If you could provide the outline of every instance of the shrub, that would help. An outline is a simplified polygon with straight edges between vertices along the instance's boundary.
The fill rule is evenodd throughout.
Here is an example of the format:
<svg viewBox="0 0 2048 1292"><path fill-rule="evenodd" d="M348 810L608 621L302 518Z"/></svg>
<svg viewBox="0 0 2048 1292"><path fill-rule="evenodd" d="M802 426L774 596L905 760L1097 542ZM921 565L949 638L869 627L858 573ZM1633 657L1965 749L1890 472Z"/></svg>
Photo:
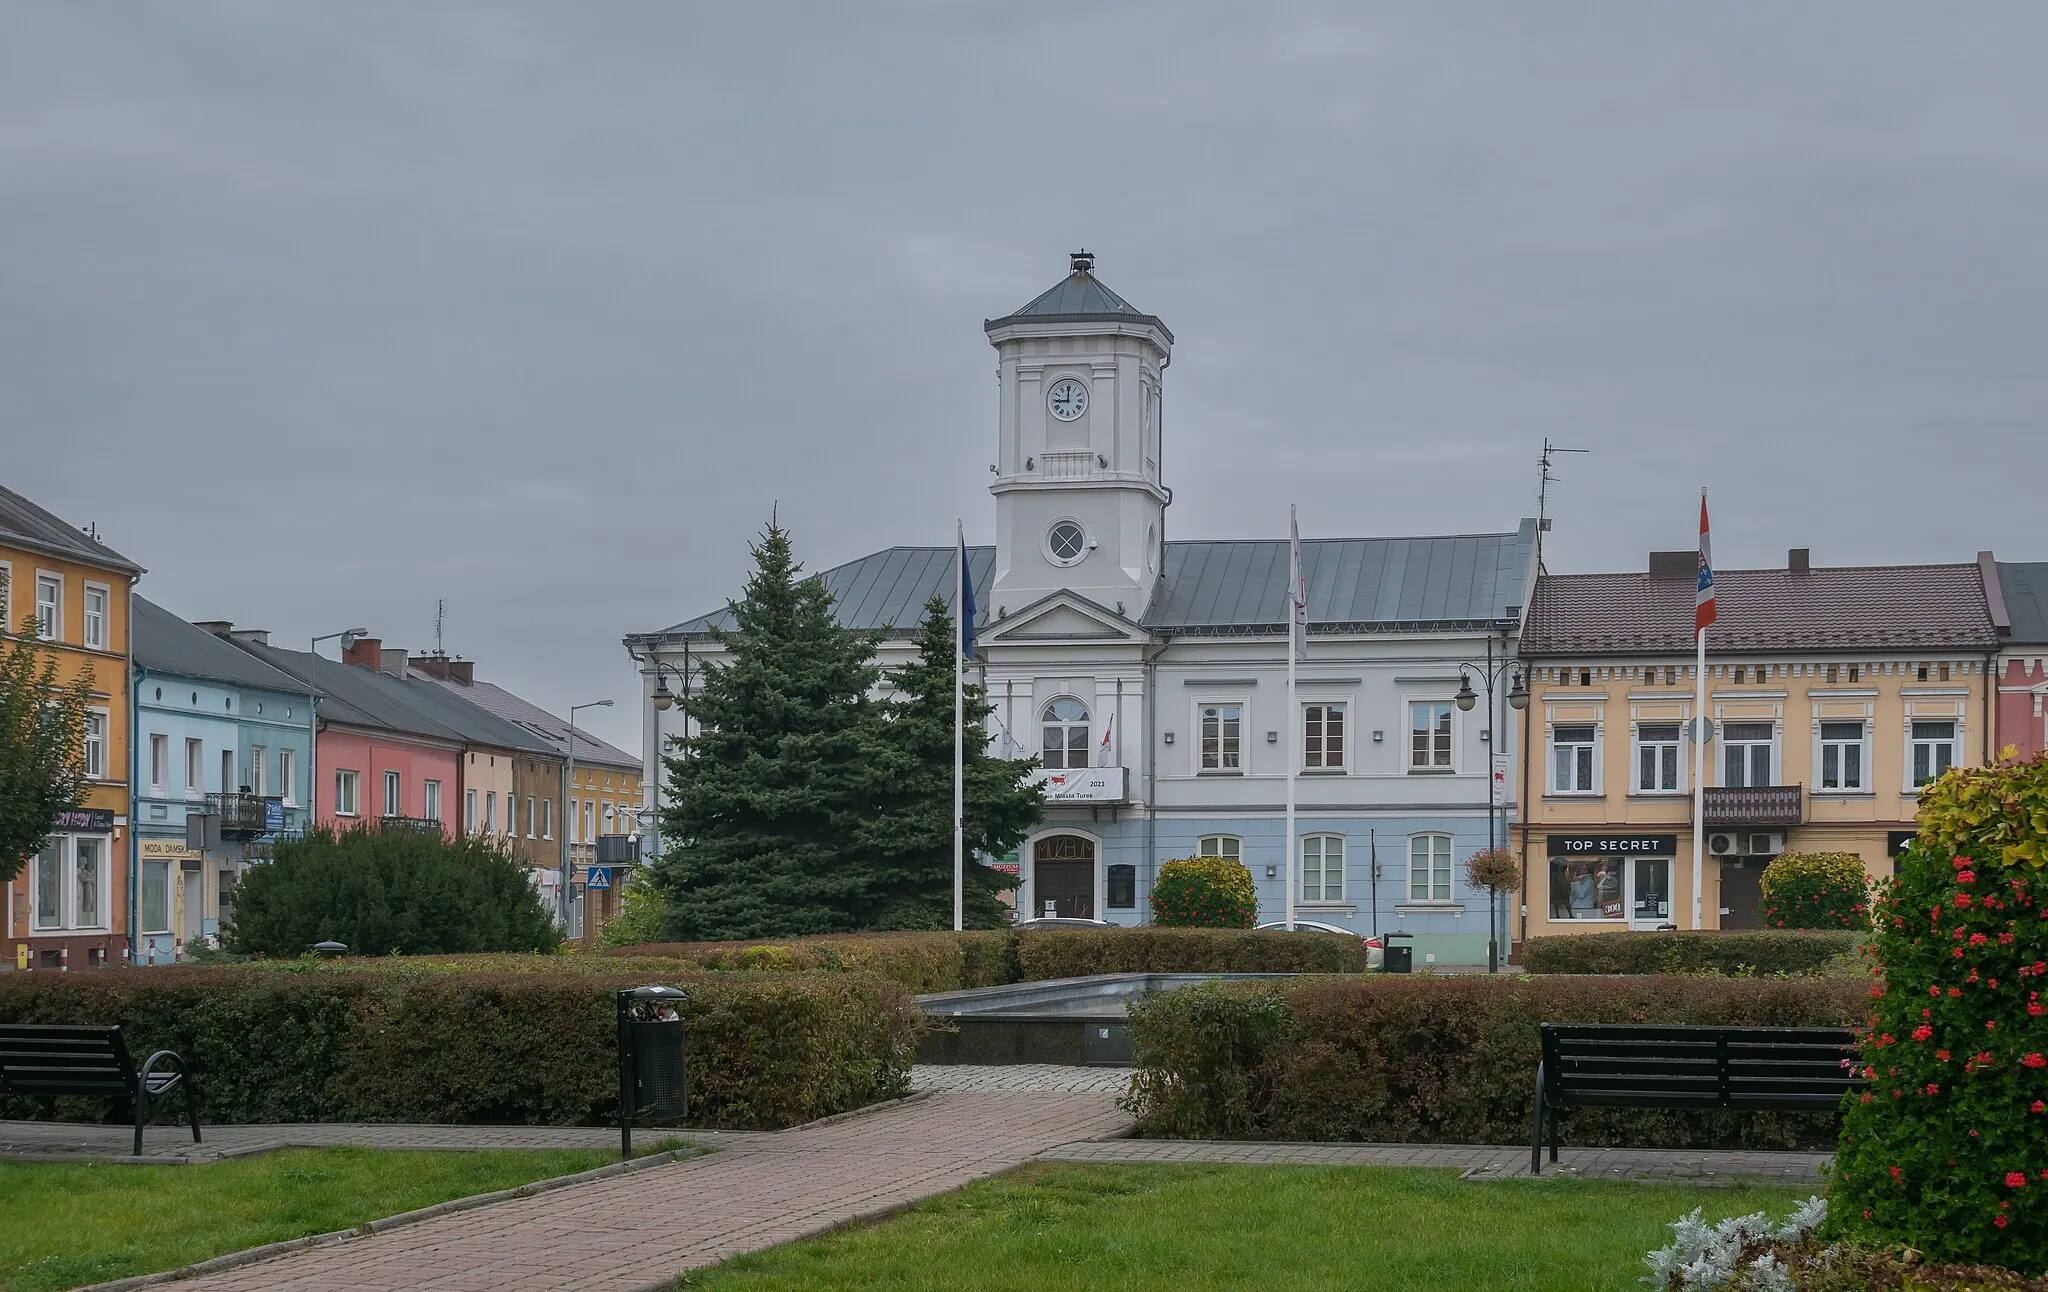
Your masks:
<svg viewBox="0 0 2048 1292"><path fill-rule="evenodd" d="M1869 927L1869 883L1863 862L1857 854L1842 852L1787 852L1772 861L1762 875L1763 918L1767 927L1777 929L1838 929L1861 930Z"/></svg>
<svg viewBox="0 0 2048 1292"><path fill-rule="evenodd" d="M395 959L0 976L0 1022L120 1023L134 1052L175 1049L192 1065L205 1120L225 1123L323 1121L549 1124L598 1124L617 1117L615 990L657 980L683 988L692 1124L740 1128L787 1126L904 1093L919 1022L903 988L874 975L677 975L671 965L580 957L478 957L439 961ZM97 1119L115 1114L106 1101L63 1101L57 1113ZM5 1116L49 1115L46 1101L0 1097ZM168 1119L181 1107L174 1099L158 1111Z"/></svg>
<svg viewBox="0 0 2048 1292"><path fill-rule="evenodd" d="M2035 1274L2048 1270L2048 1037L2048 900L2048 757L1950 772L1921 794L1919 835L1876 905L1875 955L1883 977L1870 991L1868 1024L1860 1039L1870 1090L1850 1101L1837 1160L1835 1221L1846 1234L1884 1244L1907 1244L1938 1260L1987 1262Z"/></svg>
<svg viewBox="0 0 2048 1292"><path fill-rule="evenodd" d="M1528 1136L1542 1021L1797 1026L1846 1025L1857 1017L1863 984L1823 979L1744 981L1705 977L1442 979L1371 975L1193 987L1153 997L1130 1010L1138 1063L1127 1105L1145 1136L1393 1142L1520 1143ZM1565 1114L1565 1141L1579 1145L1796 1147L1825 1145L1835 1137L1835 1115L1587 1109Z"/></svg>
<svg viewBox="0 0 2048 1292"><path fill-rule="evenodd" d="M1155 972L1190 973L1229 972L1310 973L1360 973L1366 971L1367 951L1362 938L1306 930L1168 929L1156 928L1028 930L1015 935L1022 982L1108 973Z"/></svg>
<svg viewBox="0 0 2048 1292"><path fill-rule="evenodd" d="M664 911L664 899L653 883L651 870L643 865L631 869L619 894L619 907L612 919L603 926L600 943L607 948L624 948L653 942L659 938Z"/></svg>
<svg viewBox="0 0 2048 1292"><path fill-rule="evenodd" d="M679 961L696 970L778 972L824 970L839 972L865 971L888 977L914 993L923 994L1019 982L1014 934L1007 931L833 935L785 941L685 943L654 943L618 949L606 955Z"/></svg>
<svg viewBox="0 0 2048 1292"><path fill-rule="evenodd" d="M1251 929L1257 920L1257 893L1250 871L1239 861L1218 857L1195 857L1163 862L1158 869L1150 897L1155 926L1169 928L1216 928Z"/></svg>
<svg viewBox="0 0 2048 1292"><path fill-rule="evenodd" d="M1747 976L1800 975L1828 972L1831 961L1856 952L1860 937L1848 931L1688 931L1624 932L1536 937L1523 943L1522 964L1530 974L1645 974L1700 973Z"/></svg>
<svg viewBox="0 0 2048 1292"><path fill-rule="evenodd" d="M451 837L419 830L375 828L365 825L338 832L323 826L277 844L275 860L249 868L235 892L234 911L223 941L230 952L295 958L319 941L340 941L356 953L369 955L496 951L553 951L562 936L525 871L501 843L476 834Z"/></svg>

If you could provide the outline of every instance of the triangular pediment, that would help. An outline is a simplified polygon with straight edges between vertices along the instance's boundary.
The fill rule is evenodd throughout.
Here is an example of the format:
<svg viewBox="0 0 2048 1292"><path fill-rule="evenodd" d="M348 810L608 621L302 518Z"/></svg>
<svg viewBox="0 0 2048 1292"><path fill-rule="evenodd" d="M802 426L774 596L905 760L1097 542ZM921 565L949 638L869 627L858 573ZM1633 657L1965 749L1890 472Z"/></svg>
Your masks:
<svg viewBox="0 0 2048 1292"><path fill-rule="evenodd" d="M981 642L1011 644L1054 641L1135 642L1146 640L1147 635L1139 625L1073 592L1060 592L1044 598L985 627L979 635Z"/></svg>

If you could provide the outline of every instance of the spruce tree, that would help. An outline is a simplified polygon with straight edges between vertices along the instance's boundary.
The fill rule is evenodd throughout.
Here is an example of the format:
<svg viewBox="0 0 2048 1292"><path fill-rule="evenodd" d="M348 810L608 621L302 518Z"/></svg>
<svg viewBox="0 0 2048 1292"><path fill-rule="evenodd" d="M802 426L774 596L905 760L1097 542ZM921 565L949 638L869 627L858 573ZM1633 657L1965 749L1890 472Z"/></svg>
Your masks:
<svg viewBox="0 0 2048 1292"><path fill-rule="evenodd" d="M786 532L773 521L753 550L756 566L739 601L729 603L737 627L713 632L726 651L723 659L704 665L701 688L681 705L695 730L664 759L670 782L663 814L666 853L653 867L653 880L666 899L663 933L681 940L719 940L849 931L861 927L860 912L872 904L872 876L849 848L875 798L882 726L880 707L869 697L880 673L874 661L876 634L848 632L833 618L831 597L818 578L802 578Z"/></svg>
<svg viewBox="0 0 2048 1292"><path fill-rule="evenodd" d="M883 794L855 837L865 866L876 875L867 924L885 929L952 927L954 623L945 600L936 596L926 605L915 658L886 674L896 691L887 704ZM1043 816L1043 790L1026 780L1037 760L992 757L985 722L993 709L980 686L969 685L964 697L964 924L971 928L999 927L1003 919L1002 893L1018 881L975 860L977 855L999 855L1016 847Z"/></svg>

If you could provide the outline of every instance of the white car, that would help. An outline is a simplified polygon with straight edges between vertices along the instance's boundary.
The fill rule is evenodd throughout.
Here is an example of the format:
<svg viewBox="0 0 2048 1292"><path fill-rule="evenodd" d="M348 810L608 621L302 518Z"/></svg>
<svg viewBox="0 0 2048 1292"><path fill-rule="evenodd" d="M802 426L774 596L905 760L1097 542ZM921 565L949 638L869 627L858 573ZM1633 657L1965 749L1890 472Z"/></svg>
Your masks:
<svg viewBox="0 0 2048 1292"><path fill-rule="evenodd" d="M1362 935L1350 930L1328 923L1310 920L1297 919L1293 926L1296 931L1310 931L1362 938L1368 950L1368 970L1380 970L1383 965L1384 941L1379 937ZM1256 925L1259 930L1284 930L1288 927L1285 921L1270 921Z"/></svg>

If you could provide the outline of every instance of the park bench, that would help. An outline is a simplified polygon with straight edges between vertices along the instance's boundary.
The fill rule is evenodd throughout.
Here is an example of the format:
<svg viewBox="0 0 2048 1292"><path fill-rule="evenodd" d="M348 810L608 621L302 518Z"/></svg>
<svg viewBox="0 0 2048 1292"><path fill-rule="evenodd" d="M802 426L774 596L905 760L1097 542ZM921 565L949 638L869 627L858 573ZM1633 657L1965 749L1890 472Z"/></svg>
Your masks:
<svg viewBox="0 0 2048 1292"><path fill-rule="evenodd" d="M1561 1114L1571 1108L1600 1107L1663 1109L1830 1111L1863 1082L1850 1028L1787 1028L1543 1023L1533 1111L1531 1173L1540 1174L1546 1115L1549 1121L1550 1161L1557 1162Z"/></svg>
<svg viewBox="0 0 2048 1292"><path fill-rule="evenodd" d="M201 1142L196 1092L181 1058L169 1049L150 1054L138 1071L119 1026L0 1024L0 1094L36 1096L86 1096L126 1101L133 1111L135 1156L140 1156L150 1100L181 1085L195 1143Z"/></svg>

